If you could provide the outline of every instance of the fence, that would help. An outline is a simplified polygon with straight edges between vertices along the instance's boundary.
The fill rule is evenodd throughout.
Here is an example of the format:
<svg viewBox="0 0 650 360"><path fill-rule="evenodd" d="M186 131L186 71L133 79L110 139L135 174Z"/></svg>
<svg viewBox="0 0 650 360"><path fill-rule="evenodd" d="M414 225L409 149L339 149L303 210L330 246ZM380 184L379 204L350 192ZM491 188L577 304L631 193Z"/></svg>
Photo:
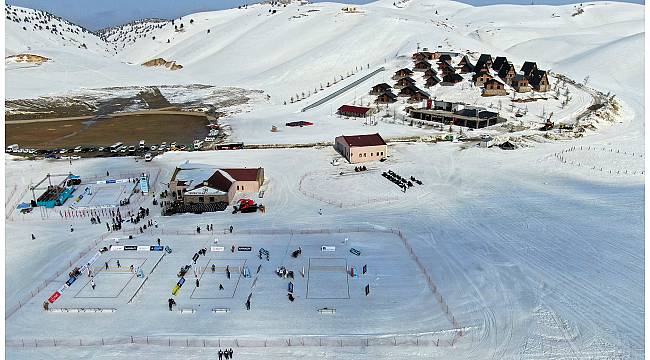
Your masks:
<svg viewBox="0 0 650 360"><path fill-rule="evenodd" d="M358 79L342 88L323 98L301 109L301 113L321 105L334 98L354 87L370 78L380 72L386 69L382 67L366 75L359 79Z"/></svg>
<svg viewBox="0 0 650 360"><path fill-rule="evenodd" d="M629 157L642 159L644 155L640 153L617 150L600 146L574 146L553 154L560 161L565 164L573 165L600 172L605 173L621 175L644 175L644 170L640 169L610 169L599 166L589 164L568 158L566 154L577 151L600 151L606 153L618 154L622 156L629 156ZM643 162L641 162L639 166L643 167Z"/></svg>
<svg viewBox="0 0 650 360"><path fill-rule="evenodd" d="M315 193L307 191L303 188L303 181L309 176L311 176L317 173L316 171L312 171L305 174L300 178L298 188L299 192L306 196L319 201L342 208L361 206L370 204L385 203L389 203L392 201L396 201L401 198L394 196L374 197L376 198L369 197L365 200L351 201L346 202L338 201L327 199Z"/></svg>
<svg viewBox="0 0 650 360"><path fill-rule="evenodd" d="M26 348L53 347L109 346L130 344L188 348L259 348L282 347L360 347L383 346L410 346L447 347L453 345L444 331L437 334L428 333L401 335L360 335L326 336L314 335L302 336L250 337L205 337L169 336L165 337L153 336L126 336L116 337L82 338L67 337L5 339L6 347L22 347Z"/></svg>
<svg viewBox="0 0 650 360"><path fill-rule="evenodd" d="M6 309L5 314L5 320L6 320L13 315L43 290L45 289L63 273L67 273L67 269L72 267L74 263L86 256L93 251L97 251L97 245L110 234L105 234L93 242L94 243L66 263L64 268L58 271L38 285L22 298L18 302L18 303Z"/></svg>

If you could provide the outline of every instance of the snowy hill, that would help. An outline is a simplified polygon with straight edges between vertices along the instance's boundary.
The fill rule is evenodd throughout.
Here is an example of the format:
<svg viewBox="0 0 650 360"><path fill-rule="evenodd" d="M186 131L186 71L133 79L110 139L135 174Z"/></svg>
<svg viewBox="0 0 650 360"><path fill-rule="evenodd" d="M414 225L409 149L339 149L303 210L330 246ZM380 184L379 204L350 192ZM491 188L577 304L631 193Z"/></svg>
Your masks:
<svg viewBox="0 0 650 360"><path fill-rule="evenodd" d="M5 55L13 55L28 52L32 52L36 49L55 48L67 49L73 53L75 49L100 54L111 54L111 46L96 35L86 29L47 12L9 5L5 5L5 28L6 34Z"/></svg>
<svg viewBox="0 0 650 360"><path fill-rule="evenodd" d="M360 66L375 67L414 52L417 43L435 49L494 53L507 56L516 62L534 58L545 68L631 35L644 33L642 5L606 2L585 5L582 13L574 16L577 7L570 5L560 7L500 5L477 8L456 2L423 0L406 2L398 7L386 0L359 7L358 13L347 13L341 10L341 4L323 3L302 5L295 3L284 6L257 4L243 8L192 14L170 21L141 21L102 31L101 38L69 23L53 18L58 28L72 29L62 37L43 30L34 31L32 25L25 31L22 11L43 17L45 13L9 6L7 16L21 20L8 22L6 53L13 54L33 49L42 49L39 55L77 48L84 44L92 51L112 56L108 63L114 64L117 80L124 71L122 63L132 64L137 69L128 81L134 83L152 81L151 73L137 66L149 60L160 58L182 64L184 69L173 74L156 74L153 79L167 83L195 81L217 85L240 86L264 90L280 101L300 91L305 91ZM84 87L107 85L90 75L71 82ZM599 61L615 61L616 53L606 53ZM46 92L33 89L19 96ZM29 77L40 70L20 74ZM48 71L48 76L57 77L56 73ZM18 95L9 90L10 98Z"/></svg>

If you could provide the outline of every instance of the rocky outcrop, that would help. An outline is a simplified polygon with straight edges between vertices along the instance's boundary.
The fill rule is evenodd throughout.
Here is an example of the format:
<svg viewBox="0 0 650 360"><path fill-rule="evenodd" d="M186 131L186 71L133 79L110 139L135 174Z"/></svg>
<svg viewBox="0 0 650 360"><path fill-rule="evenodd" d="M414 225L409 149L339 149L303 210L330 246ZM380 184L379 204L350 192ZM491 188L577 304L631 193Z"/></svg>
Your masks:
<svg viewBox="0 0 650 360"><path fill-rule="evenodd" d="M5 57L6 61L12 61L18 63L32 63L37 65L41 65L41 64L50 60L49 58L43 56L32 54L16 54L18 55L13 55Z"/></svg>
<svg viewBox="0 0 650 360"><path fill-rule="evenodd" d="M165 59L161 58L157 58L148 61L142 64L143 66L152 67L158 67L163 66L171 70L176 70L181 69L184 67L182 65L178 64L174 61L166 61Z"/></svg>

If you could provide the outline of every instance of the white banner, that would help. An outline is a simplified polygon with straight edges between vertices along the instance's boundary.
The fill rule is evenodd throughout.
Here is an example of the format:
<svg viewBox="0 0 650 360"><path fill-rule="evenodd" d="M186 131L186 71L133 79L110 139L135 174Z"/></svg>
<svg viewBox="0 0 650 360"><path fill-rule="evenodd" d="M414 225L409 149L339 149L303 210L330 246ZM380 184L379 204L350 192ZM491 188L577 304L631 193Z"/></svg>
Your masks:
<svg viewBox="0 0 650 360"><path fill-rule="evenodd" d="M138 246L137 249L137 251L150 251L150 246Z"/></svg>
<svg viewBox="0 0 650 360"><path fill-rule="evenodd" d="M222 246L211 246L210 251L215 252L222 252L224 251L224 247Z"/></svg>
<svg viewBox="0 0 650 360"><path fill-rule="evenodd" d="M335 246L322 246L321 249L321 251L326 251L331 252L335 251Z"/></svg>
<svg viewBox="0 0 650 360"><path fill-rule="evenodd" d="M111 251L122 251L124 250L124 246L118 245L111 245L110 250Z"/></svg>

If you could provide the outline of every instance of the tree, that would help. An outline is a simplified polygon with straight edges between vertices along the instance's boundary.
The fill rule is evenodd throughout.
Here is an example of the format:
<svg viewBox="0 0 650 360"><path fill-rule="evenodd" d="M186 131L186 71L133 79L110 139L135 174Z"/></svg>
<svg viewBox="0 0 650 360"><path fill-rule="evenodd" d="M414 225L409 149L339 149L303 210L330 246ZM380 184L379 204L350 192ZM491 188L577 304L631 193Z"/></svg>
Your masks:
<svg viewBox="0 0 650 360"><path fill-rule="evenodd" d="M192 19L190 19L190 24L193 24L194 20Z"/></svg>
<svg viewBox="0 0 650 360"><path fill-rule="evenodd" d="M588 74L584 79L583 82L584 85L587 85L588 82L590 77L589 76Z"/></svg>
<svg viewBox="0 0 650 360"><path fill-rule="evenodd" d="M183 27L183 23L182 24L181 22L180 27L182 30L184 26Z"/></svg>
<svg viewBox="0 0 650 360"><path fill-rule="evenodd" d="M210 33L210 29L207 29L207 33L209 34Z"/></svg>

